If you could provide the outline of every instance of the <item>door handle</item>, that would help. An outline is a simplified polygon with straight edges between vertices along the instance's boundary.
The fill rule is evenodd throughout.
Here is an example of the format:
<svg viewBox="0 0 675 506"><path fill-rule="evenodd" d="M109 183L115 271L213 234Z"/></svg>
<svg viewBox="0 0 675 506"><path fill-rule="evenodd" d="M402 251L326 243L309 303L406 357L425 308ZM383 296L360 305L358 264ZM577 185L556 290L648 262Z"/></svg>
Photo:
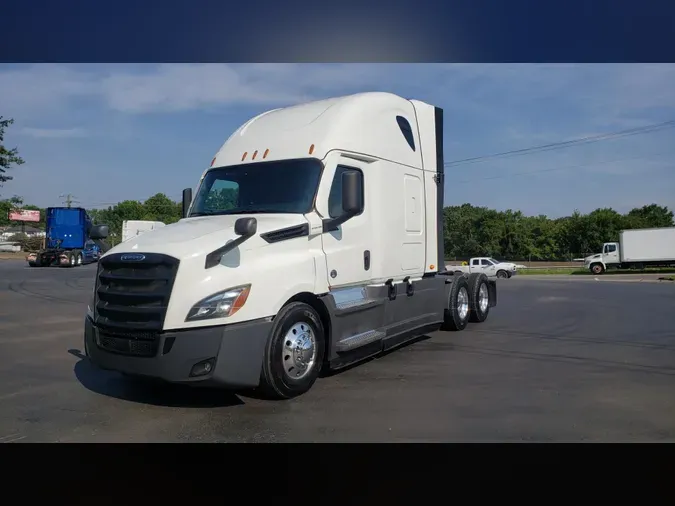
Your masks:
<svg viewBox="0 0 675 506"><path fill-rule="evenodd" d="M363 254L364 266L364 270L368 271L370 268L370 252L369 250L365 250Z"/></svg>

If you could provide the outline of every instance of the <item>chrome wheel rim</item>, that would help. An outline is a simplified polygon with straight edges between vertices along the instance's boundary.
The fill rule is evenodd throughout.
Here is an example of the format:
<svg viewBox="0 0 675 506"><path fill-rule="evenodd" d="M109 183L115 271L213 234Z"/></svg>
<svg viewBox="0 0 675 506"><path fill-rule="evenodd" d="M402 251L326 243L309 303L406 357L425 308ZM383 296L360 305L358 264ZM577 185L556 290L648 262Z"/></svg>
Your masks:
<svg viewBox="0 0 675 506"><path fill-rule="evenodd" d="M468 293L465 287L461 287L458 292L457 301L457 308L458 314L461 320L465 319L468 313L469 309L469 298Z"/></svg>
<svg viewBox="0 0 675 506"><path fill-rule="evenodd" d="M284 372L290 379L297 380L303 379L311 372L315 365L317 352L315 332L313 326L305 322L298 322L291 327L284 337L282 351L282 361Z"/></svg>
<svg viewBox="0 0 675 506"><path fill-rule="evenodd" d="M489 303L489 294L487 285L485 283L481 283L479 290L478 297L478 306L481 312L481 313L485 313L488 307Z"/></svg>

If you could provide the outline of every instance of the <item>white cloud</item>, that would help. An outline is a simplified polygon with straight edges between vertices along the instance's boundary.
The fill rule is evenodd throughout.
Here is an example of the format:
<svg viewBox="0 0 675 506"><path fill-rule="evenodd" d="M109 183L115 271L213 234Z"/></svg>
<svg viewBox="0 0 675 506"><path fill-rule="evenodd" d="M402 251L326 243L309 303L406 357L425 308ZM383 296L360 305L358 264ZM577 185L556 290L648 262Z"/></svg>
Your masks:
<svg viewBox="0 0 675 506"><path fill-rule="evenodd" d="M29 127L24 127L18 133L36 138L49 139L77 138L86 136L87 132L80 128L58 129L35 128Z"/></svg>
<svg viewBox="0 0 675 506"><path fill-rule="evenodd" d="M75 99L93 99L111 110L127 113L171 112L235 105L280 105L337 94L373 89L417 91L421 99L441 101L447 107L495 115L495 104L511 110L548 100L572 104L594 114L601 125L622 118L626 121L639 121L633 116L644 108L675 108L675 65L607 65L463 64L409 65L387 64L254 64L246 65L210 64L111 65L103 68L84 65L65 65L43 64L0 71L0 109L25 117L54 112Z"/></svg>

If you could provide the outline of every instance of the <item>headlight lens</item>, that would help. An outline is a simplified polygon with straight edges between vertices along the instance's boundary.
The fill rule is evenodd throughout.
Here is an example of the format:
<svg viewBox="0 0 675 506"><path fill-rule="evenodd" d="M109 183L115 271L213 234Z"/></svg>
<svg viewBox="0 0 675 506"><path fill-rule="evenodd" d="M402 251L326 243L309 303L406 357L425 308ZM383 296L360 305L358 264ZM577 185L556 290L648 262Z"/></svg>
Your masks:
<svg viewBox="0 0 675 506"><path fill-rule="evenodd" d="M200 301L192 307L184 321L193 321L217 318L229 317L236 313L245 303L249 294L251 285L243 285L245 286L234 287L214 294Z"/></svg>

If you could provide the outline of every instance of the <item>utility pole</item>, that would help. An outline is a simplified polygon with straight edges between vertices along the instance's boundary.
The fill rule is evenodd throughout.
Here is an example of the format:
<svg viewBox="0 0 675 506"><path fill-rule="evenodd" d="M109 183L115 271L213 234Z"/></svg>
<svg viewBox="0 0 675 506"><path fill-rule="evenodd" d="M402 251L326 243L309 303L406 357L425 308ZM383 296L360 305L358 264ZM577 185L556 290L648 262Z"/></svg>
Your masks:
<svg viewBox="0 0 675 506"><path fill-rule="evenodd" d="M63 194L58 197L65 200L64 201L64 202L68 208L71 208L73 203L75 203L79 202L74 198L75 196L71 194Z"/></svg>

